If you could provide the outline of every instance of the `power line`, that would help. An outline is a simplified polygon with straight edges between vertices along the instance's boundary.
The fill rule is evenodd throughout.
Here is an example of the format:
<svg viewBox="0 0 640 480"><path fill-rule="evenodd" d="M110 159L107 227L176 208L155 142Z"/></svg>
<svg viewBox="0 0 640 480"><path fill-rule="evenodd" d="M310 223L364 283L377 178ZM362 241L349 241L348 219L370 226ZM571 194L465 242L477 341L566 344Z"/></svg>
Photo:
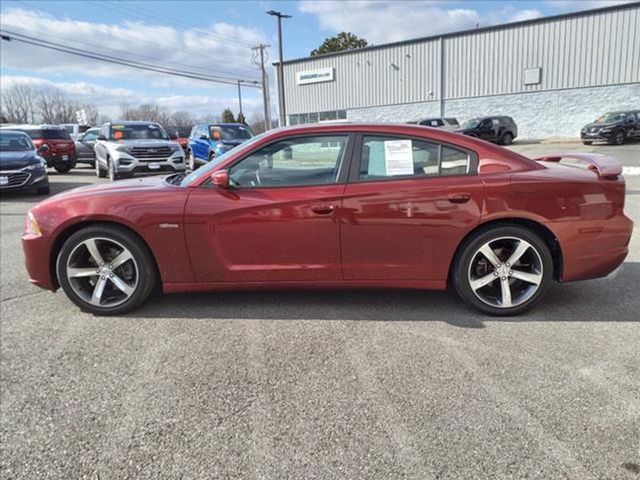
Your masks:
<svg viewBox="0 0 640 480"><path fill-rule="evenodd" d="M136 57L162 62L168 65L168 62L164 59L141 54L137 54L110 48L90 43L82 42L61 36L48 33L44 33L38 32L40 36L55 38L74 43L83 47L89 47L126 55ZM223 76L234 75L230 72L226 72L200 68L178 62L172 61L171 64L190 69L194 73L201 73L205 75L213 74L214 76L219 75ZM37 32L12 25L9 28L20 30L32 34ZM75 47L69 46L70 49ZM196 72L196 70L200 70L200 72ZM135 58L131 61L136 61ZM27 35L24 36L28 38Z"/></svg>
<svg viewBox="0 0 640 480"><path fill-rule="evenodd" d="M157 12L153 12L141 8L141 7L128 4L124 10L118 7L122 6L112 2L107 5L95 0L90 0L90 3L110 11L114 11L114 6L118 5L117 11L124 13L128 16L133 16L149 23L150 18L162 19L165 22L180 29L186 28L195 29L205 32L207 35L215 37L220 41L232 44L237 44L246 48L252 48L254 44L246 41L212 31L196 25L187 23L183 21L177 20ZM135 12L143 12L141 14Z"/></svg>
<svg viewBox="0 0 640 480"><path fill-rule="evenodd" d="M196 72L184 71L179 71L164 67L147 64L112 56L94 54L71 47L28 36L2 28L0 31L3 40L16 41L53 50L99 61L121 65L143 70L186 78L222 84L237 85L238 81L247 86L255 87L259 87L259 82L253 80L235 79L227 77L203 75Z"/></svg>

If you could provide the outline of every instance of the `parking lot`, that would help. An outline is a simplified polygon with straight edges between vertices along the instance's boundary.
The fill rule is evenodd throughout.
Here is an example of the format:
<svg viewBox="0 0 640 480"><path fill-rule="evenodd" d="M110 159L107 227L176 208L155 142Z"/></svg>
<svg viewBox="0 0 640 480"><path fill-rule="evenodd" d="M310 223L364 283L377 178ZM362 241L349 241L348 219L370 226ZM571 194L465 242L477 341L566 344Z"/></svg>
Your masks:
<svg viewBox="0 0 640 480"><path fill-rule="evenodd" d="M8 479L215 478L254 478L577 479L640 479L640 143L617 146L515 144L512 149L534 156L555 151L594 151L618 157L628 173L626 211L636 224L630 254L622 267L606 279L554 286L534 310L518 318L488 318L469 310L453 292L392 291L250 292L170 295L159 297L125 317L100 318L81 313L60 291L54 294L29 285L19 242L26 213L39 198L21 194L4 194L0 205L1 249L1 443L0 477ZM102 181L85 165L67 174L50 173L52 193Z"/></svg>

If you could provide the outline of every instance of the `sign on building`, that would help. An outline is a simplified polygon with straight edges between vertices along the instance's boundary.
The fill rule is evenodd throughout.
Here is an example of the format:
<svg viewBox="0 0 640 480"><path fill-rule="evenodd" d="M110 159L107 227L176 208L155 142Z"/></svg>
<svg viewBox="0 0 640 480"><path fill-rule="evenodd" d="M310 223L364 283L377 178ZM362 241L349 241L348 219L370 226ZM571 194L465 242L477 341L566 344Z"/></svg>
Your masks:
<svg viewBox="0 0 640 480"><path fill-rule="evenodd" d="M328 67L326 68L296 72L296 81L297 85L309 84L316 83L332 81L334 80L334 67Z"/></svg>

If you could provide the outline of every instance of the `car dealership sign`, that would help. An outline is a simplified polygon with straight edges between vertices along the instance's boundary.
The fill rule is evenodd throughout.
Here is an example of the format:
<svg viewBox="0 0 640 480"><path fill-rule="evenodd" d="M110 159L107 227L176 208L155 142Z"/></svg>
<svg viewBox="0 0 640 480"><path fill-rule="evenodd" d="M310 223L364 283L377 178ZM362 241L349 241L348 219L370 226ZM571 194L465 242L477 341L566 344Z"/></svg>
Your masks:
<svg viewBox="0 0 640 480"><path fill-rule="evenodd" d="M328 67L320 69L296 72L296 83L299 85L332 81L334 80L334 67Z"/></svg>

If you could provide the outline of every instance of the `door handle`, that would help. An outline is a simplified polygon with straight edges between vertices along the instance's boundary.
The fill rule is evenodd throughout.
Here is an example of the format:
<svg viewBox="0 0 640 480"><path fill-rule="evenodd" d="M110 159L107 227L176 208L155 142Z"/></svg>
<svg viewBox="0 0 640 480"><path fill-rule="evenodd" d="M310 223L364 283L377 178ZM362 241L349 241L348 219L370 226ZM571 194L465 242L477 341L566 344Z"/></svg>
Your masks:
<svg viewBox="0 0 640 480"><path fill-rule="evenodd" d="M448 195L448 198L449 202L458 204L465 203L470 200L470 194L468 193L456 193L458 194L454 194Z"/></svg>
<svg viewBox="0 0 640 480"><path fill-rule="evenodd" d="M334 206L332 205L324 205L322 206L316 206L311 208L312 212L313 212L318 215L328 215L332 214L334 210Z"/></svg>

